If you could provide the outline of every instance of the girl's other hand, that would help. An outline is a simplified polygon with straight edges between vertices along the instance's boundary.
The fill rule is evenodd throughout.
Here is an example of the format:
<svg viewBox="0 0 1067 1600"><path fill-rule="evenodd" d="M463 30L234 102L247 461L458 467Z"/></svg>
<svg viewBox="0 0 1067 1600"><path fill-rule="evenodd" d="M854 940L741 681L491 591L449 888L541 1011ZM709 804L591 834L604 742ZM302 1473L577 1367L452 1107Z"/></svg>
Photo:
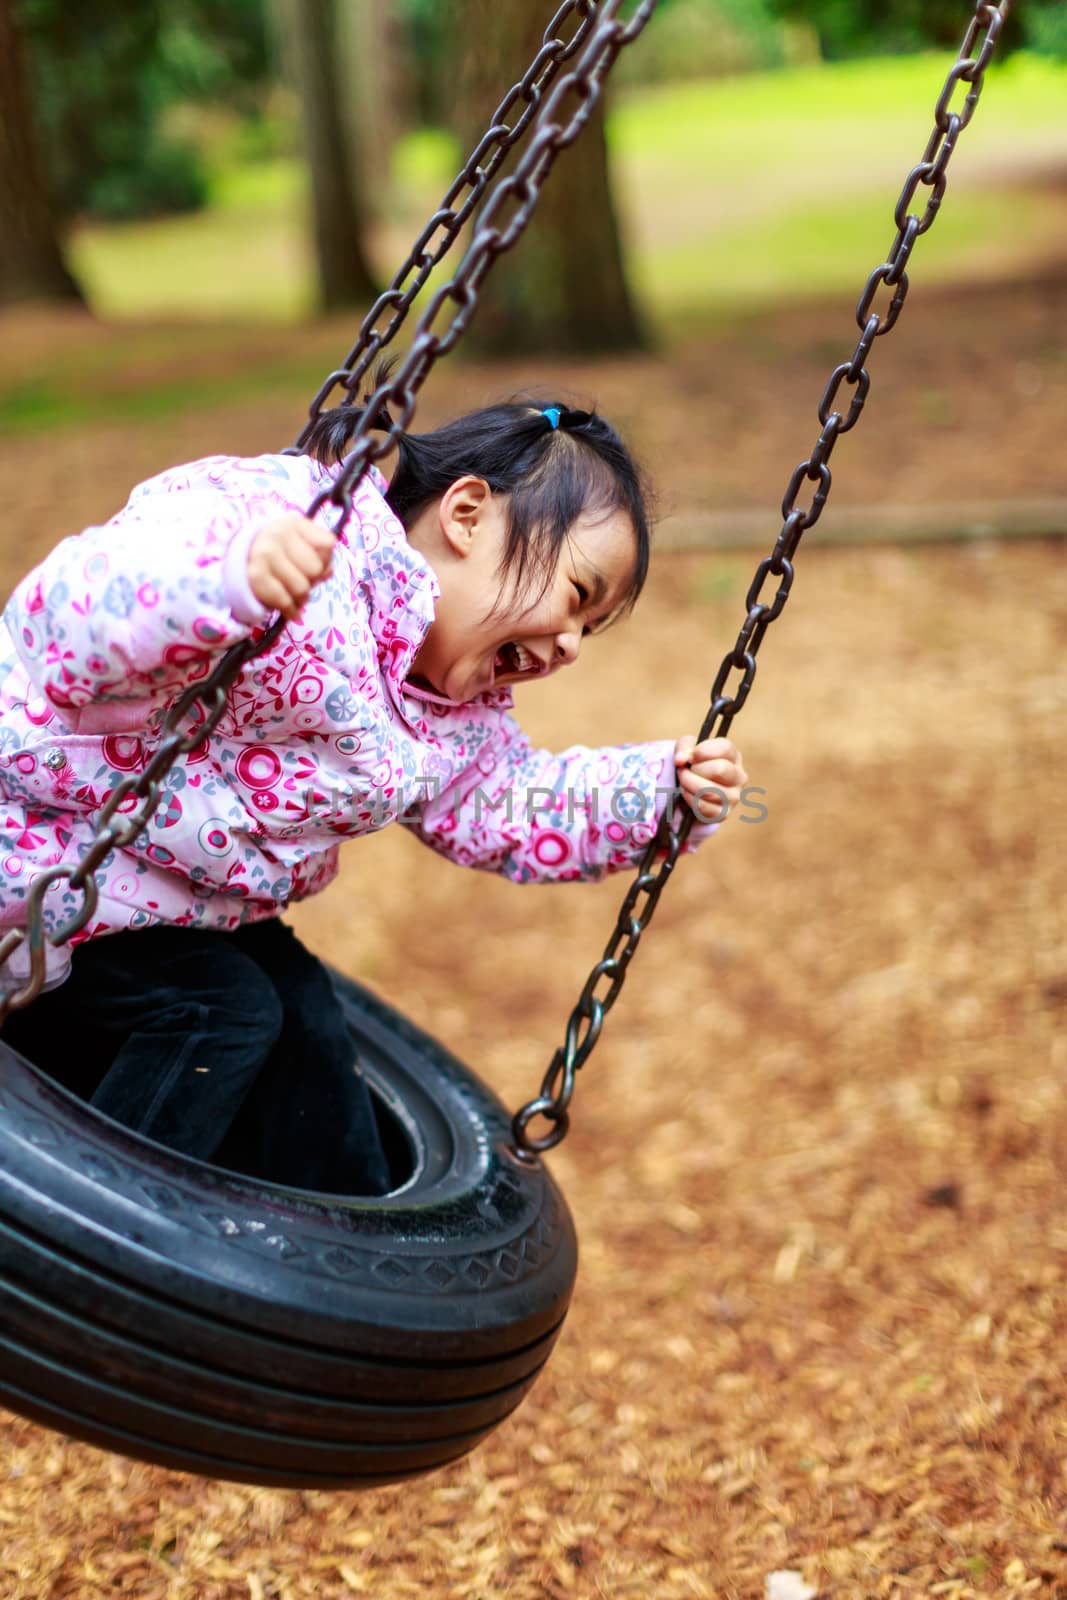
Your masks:
<svg viewBox="0 0 1067 1600"><path fill-rule="evenodd" d="M687 735L677 739L674 754L679 786L691 805L705 822L725 821L730 811L739 801L743 787L748 781L740 753L729 738L710 739L698 744L694 736Z"/></svg>
<svg viewBox="0 0 1067 1600"><path fill-rule="evenodd" d="M330 530L296 512L288 512L266 523L253 540L249 550L247 568L250 587L261 604L280 611L289 621L296 619L312 588L330 573L335 538Z"/></svg>

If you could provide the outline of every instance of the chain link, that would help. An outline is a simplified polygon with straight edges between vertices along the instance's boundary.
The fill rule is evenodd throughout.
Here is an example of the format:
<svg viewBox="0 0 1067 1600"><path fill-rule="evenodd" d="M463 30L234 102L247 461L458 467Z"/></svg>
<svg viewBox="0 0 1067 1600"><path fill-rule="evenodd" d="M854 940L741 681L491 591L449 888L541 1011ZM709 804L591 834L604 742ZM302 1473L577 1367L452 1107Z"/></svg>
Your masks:
<svg viewBox="0 0 1067 1600"><path fill-rule="evenodd" d="M595 0L565 0L544 32L542 45L521 79L507 93L494 112L486 130L413 245L405 262L366 314L355 343L341 367L330 373L311 402L307 422L294 445L285 453L300 454L334 389L343 391L333 403L356 402L361 381L379 353L393 341L402 326L413 303L482 200L491 181L510 150L520 142L562 67L581 49L597 19ZM576 24L569 38L560 36L565 26L572 21ZM389 311L389 321L380 330L377 323Z"/></svg>
<svg viewBox="0 0 1067 1600"><path fill-rule="evenodd" d="M640 33L656 5L656 0L639 0L628 24L617 18L623 0L602 0L595 27L574 69L555 82L533 122L526 147L510 174L498 180L483 206L471 244L454 276L437 289L418 321L412 344L393 372L376 386L351 436L351 445L330 488L324 489L308 511L311 516L331 500L347 517L354 488L370 463L386 455L413 419L417 393L434 362L453 348L470 322L483 280L496 258L514 246L530 220L544 181L561 150L573 143L586 125L602 91L604 79L620 50ZM577 102L568 115L564 112L569 97ZM447 318L439 332L434 325Z"/></svg>
<svg viewBox="0 0 1067 1600"><path fill-rule="evenodd" d="M307 509L311 517L330 501L347 517L354 488L371 462L383 456L413 419L417 394L436 360L455 345L471 319L485 274L522 235L558 152L577 139L599 97L605 76L621 49L641 32L657 0L640 0L628 24L618 19L623 0L567 0L556 13L534 62L497 108L490 126L418 239L392 283L373 305L344 364L327 377L310 405L308 422L291 451L298 454L335 387L353 399L373 359L396 336L415 298L481 201L485 202L469 249L454 277L438 289L420 319L408 354L369 399L336 479ZM856 425L871 384L865 364L875 339L894 327L909 289L905 267L918 237L932 225L944 195L948 162L978 103L985 72L1013 0L998 4L978 3L936 104L934 128L920 161L908 174L893 214L897 233L886 259L871 272L856 307L860 337L850 359L834 368L818 407L821 433L811 454L792 474L782 504L783 525L771 553L760 562L746 600L746 618L714 681L699 740L726 735L754 683L757 653L768 625L780 615L793 585L793 558L802 535L820 516L833 483L828 461L838 437ZM261 637L230 648L204 683L191 686L167 713L157 751L142 775L119 783L100 812L94 842L76 868L54 867L36 879L28 897L26 934L31 956L30 978L22 989L0 996L0 1018L35 999L45 979L45 941L59 947L87 923L96 905L95 869L112 849L130 844L154 814L163 781L176 759L210 736L225 708L227 693L248 660L272 647L286 623L280 616ZM622 903L609 943L587 979L536 1097L521 1108L512 1122L516 1150L527 1158L553 1147L566 1135L576 1075L595 1045L694 823L694 814L680 803L667 807ZM49 887L63 878L83 893L83 905L61 926L46 936L42 906ZM529 135L529 143L511 175L489 187L508 151ZM17 928L0 939L0 966L24 937ZM908 210L921 184L932 190L921 217ZM854 388L846 417L835 407L842 383ZM871 309L881 286L893 291L884 313ZM806 481L816 486L807 510L795 504ZM961 111L949 110L959 83L969 85ZM370 429L385 405L392 414L374 439ZM550 37L572 17L577 26L568 40ZM770 577L780 580L772 603L761 598ZM185 717L203 712L189 731L179 731ZM568 118L561 115L568 95L578 102ZM537 1135L530 1126L540 1116L550 1125ZM559 78L560 67L578 54L573 70ZM525 107L512 125L506 119L521 101ZM451 318L440 333L433 328L446 311ZM730 694L724 692L732 673L740 675ZM386 311L392 313L383 330L376 325Z"/></svg>
<svg viewBox="0 0 1067 1600"><path fill-rule="evenodd" d="M920 162L910 170L894 211L897 233L885 261L871 271L857 304L856 319L862 334L850 359L834 367L817 410L822 429L811 455L793 471L782 504L783 526L771 554L760 562L746 599L747 614L732 650L725 655L711 690L711 703L698 739L724 736L747 698L755 676L757 653L768 625L780 615L794 581L792 559L804 531L818 522L833 483L828 461L838 438L857 423L871 383L865 364L875 339L894 327L909 289L905 267L918 237L932 225L946 190L946 169L961 131L972 118L996 42L1013 0L998 4L978 3L935 106L935 125ZM629 963L650 921L695 819L680 801L667 809L639 864L637 876L624 900L603 957L593 968L567 1023L564 1042L553 1055L538 1096L523 1106L513 1119L512 1132L518 1152L532 1157L557 1145L566 1136L576 1074L588 1057L621 990ZM854 388L847 416L834 408L843 382ZM932 190L920 217L909 209L921 184ZM760 598L771 575L781 580L773 604ZM949 109L958 84L969 85L961 112ZM807 511L796 504L806 481L816 485ZM879 288L893 291L885 311L872 310ZM723 692L732 673L741 675L731 694ZM550 1125L539 1135L531 1127L539 1117Z"/></svg>
<svg viewBox="0 0 1067 1600"><path fill-rule="evenodd" d="M453 277L439 288L418 322L411 347L391 377L380 383L352 435L353 444L331 488L318 495L306 512L310 518L331 501L347 518L354 488L372 461L385 454L414 416L417 393L436 360L457 343L477 306L480 284L498 256L514 246L530 220L545 179L560 151L577 139L601 94L604 79L620 50L641 32L657 0L639 0L628 23L619 18L625 0L566 0L557 11L534 61L497 109L493 123L425 229L394 283L371 309L347 362L324 382L312 405L308 429L337 381L352 394L373 357L392 339L429 272L442 258L480 199L485 202L469 249ZM94 841L76 867L56 867L37 876L27 897L27 929L13 929L0 939L0 967L25 938L30 950L30 977L21 988L0 994L0 1020L38 997L46 977L45 943L58 948L87 925L97 902L96 869L112 850L129 845L150 821L158 804L162 783L176 760L212 733L225 708L227 694L248 661L270 649L287 623L279 615L263 634L229 648L206 680L189 687L168 711L161 728L160 743L143 774L119 782L98 814ZM63 879L82 894L82 906L48 935L44 927L44 900L49 888ZM508 149L527 144L511 175L489 185ZM377 440L369 432L384 401L395 413ZM383 305L394 307L394 317L382 333L373 326ZM577 24L570 38L549 37L572 17ZM521 100L526 107L512 125L503 120ZM433 326L445 311L451 319L440 333ZM188 732L180 729L189 715L201 717ZM427 243L439 227L442 241L430 251ZM573 69L559 77L559 67L577 56ZM400 287L412 270L418 284Z"/></svg>
<svg viewBox="0 0 1067 1600"><path fill-rule="evenodd" d="M247 661L272 645L286 624L280 616L259 639L242 641L222 657L208 678L189 687L170 708L162 724L160 742L147 767L137 777L120 780L98 813L94 841L76 866L52 868L36 878L27 897L27 926L25 935L30 951L30 976L22 988L0 995L0 1024L11 1010L23 1008L39 995L46 976L45 941L59 948L86 925L96 907L98 890L94 872L113 849L128 846L147 825L157 809L162 782L178 757L189 752L211 734L226 708L227 691ZM79 910L47 935L44 930L43 907L47 891L61 879L83 895ZM13 929L0 940L0 966L24 938L21 929ZM180 732L181 723L190 715L197 719L189 731ZM142 802L135 810L126 811L127 803Z"/></svg>

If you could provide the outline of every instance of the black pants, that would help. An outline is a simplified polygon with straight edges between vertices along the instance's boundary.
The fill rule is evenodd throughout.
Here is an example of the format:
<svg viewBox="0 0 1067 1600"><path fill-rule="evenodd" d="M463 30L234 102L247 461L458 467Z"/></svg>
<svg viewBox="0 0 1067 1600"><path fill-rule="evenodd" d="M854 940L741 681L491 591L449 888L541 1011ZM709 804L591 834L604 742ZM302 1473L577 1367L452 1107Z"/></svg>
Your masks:
<svg viewBox="0 0 1067 1600"><path fill-rule="evenodd" d="M356 1064L354 1046L328 972L282 921L271 919L226 933L164 926L103 936L75 947L68 980L10 1016L3 1026L3 1040L116 1121L180 1152L260 1177L335 1194L387 1193L390 1180L369 1090Z"/></svg>

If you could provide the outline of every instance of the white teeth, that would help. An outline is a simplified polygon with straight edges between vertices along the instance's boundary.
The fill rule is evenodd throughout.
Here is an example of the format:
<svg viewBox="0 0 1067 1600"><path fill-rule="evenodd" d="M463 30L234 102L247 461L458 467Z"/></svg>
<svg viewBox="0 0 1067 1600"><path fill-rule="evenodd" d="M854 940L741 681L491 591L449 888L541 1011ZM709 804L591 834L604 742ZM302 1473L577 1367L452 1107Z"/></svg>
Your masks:
<svg viewBox="0 0 1067 1600"><path fill-rule="evenodd" d="M497 659L500 667L505 673L524 674L534 671L540 671L540 664L536 657L525 647L516 641L510 641L498 652Z"/></svg>

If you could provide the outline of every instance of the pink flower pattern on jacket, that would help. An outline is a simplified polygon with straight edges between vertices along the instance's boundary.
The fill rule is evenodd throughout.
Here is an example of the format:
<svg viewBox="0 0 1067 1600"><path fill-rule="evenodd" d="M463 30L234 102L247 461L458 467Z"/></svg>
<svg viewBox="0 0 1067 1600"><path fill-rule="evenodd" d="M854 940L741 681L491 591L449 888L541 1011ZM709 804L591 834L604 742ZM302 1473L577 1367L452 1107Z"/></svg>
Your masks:
<svg viewBox="0 0 1067 1600"><path fill-rule="evenodd" d="M652 835L673 776L671 741L554 753L534 748L513 717L510 689L492 691L465 705L440 703L407 683L414 657L433 618L438 584L383 498L383 480L373 469L354 493L329 576L267 653L245 664L215 732L171 768L152 822L133 843L106 856L96 874L100 900L90 927L74 939L160 922L225 929L269 915L325 887L336 873L338 843L397 821L456 863L499 872L518 882L589 878L632 865ZM263 523L286 509L304 510L332 480L333 470L307 457L266 455L249 459L214 457L164 472L138 487L112 520L65 540L17 586L0 623L0 929L24 922L24 900L34 876L50 866L76 864L94 836L94 814L119 782L148 764L167 708L187 685L207 675L221 653L238 640L262 634L270 617L247 587L247 548ZM46 925L53 929L82 903L62 879L46 897ZM328 503L319 516L333 526L340 512Z"/></svg>

